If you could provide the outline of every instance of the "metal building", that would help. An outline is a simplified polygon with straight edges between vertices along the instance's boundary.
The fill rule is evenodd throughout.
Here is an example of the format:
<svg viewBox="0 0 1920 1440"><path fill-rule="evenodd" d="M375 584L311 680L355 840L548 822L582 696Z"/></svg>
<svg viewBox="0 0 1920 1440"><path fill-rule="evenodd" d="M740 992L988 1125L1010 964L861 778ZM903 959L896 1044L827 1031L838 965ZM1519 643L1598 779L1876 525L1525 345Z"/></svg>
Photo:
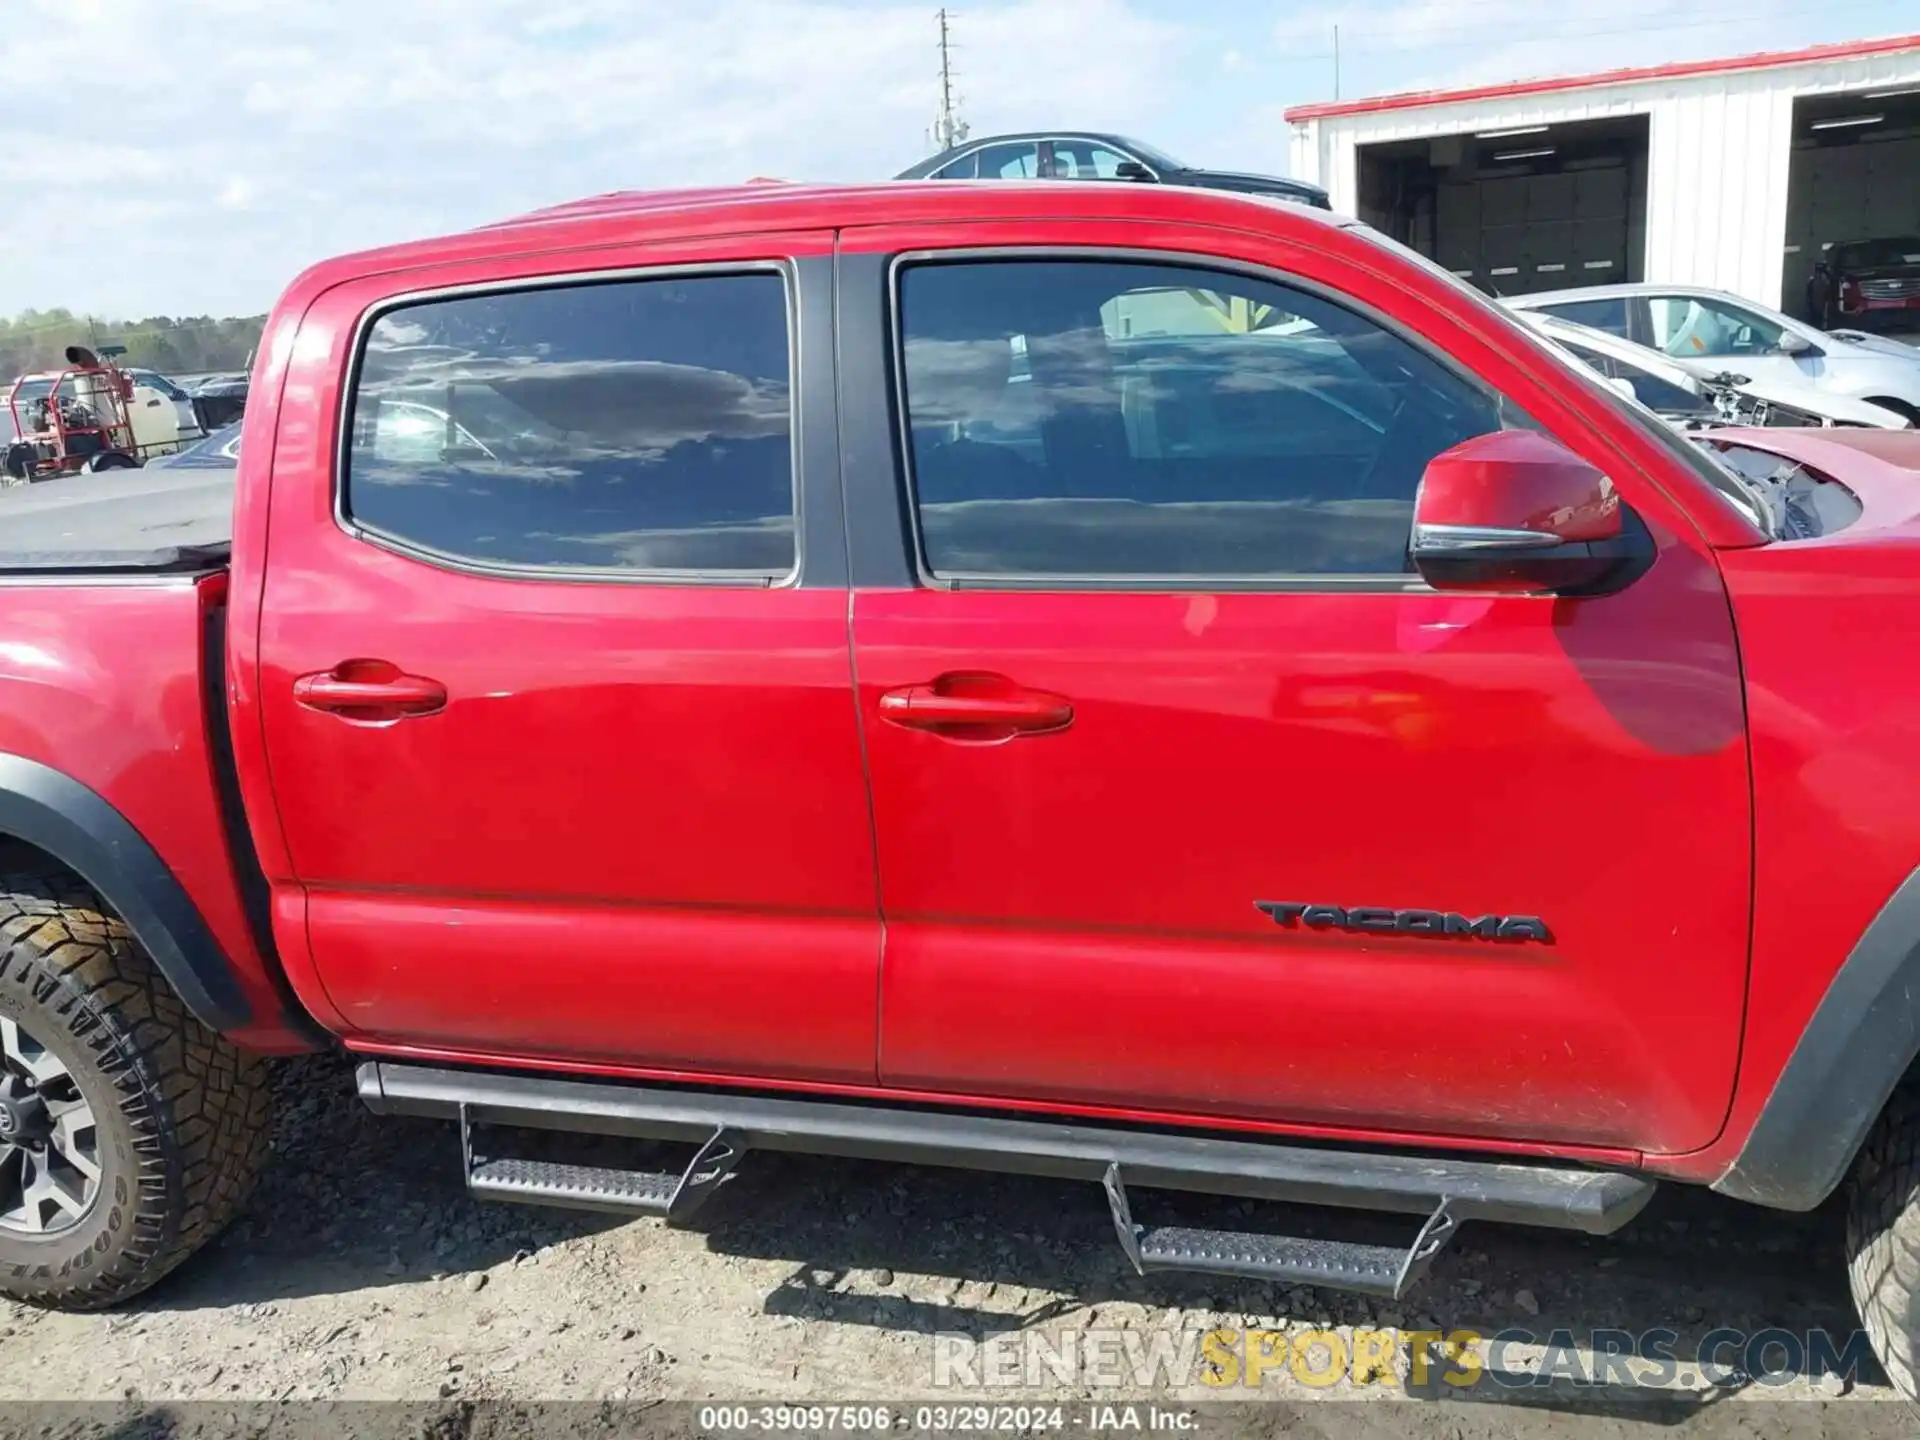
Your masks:
<svg viewBox="0 0 1920 1440"><path fill-rule="evenodd" d="M1834 242L1920 234L1920 34L1781 52L1577 76L1300 106L1289 111L1292 174L1328 188L1335 209L1355 214L1493 293L1510 294L1631 279L1711 285L1799 314L1809 273L1821 250Z"/></svg>

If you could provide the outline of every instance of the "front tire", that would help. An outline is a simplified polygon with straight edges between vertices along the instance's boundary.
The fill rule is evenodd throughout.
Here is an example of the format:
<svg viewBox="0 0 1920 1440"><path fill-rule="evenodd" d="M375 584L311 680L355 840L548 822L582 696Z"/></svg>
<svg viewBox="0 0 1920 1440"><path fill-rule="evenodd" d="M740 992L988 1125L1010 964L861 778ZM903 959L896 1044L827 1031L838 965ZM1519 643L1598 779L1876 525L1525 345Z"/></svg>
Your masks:
<svg viewBox="0 0 1920 1440"><path fill-rule="evenodd" d="M96 1309L122 1301L154 1284L225 1227L246 1200L266 1153L269 1093L263 1064L241 1052L191 1016L124 925L78 882L58 874L0 876L0 1294L29 1303L67 1309Z"/></svg>

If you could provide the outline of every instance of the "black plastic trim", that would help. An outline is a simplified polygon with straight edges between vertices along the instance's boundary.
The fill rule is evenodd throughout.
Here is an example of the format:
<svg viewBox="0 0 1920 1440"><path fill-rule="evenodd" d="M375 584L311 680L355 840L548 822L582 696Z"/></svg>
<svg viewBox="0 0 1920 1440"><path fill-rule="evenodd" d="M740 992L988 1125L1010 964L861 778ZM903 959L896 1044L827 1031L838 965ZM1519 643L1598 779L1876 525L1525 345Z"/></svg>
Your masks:
<svg viewBox="0 0 1920 1440"><path fill-rule="evenodd" d="M1870 924L1829 985L1732 1165L1711 1187L1720 1194L1776 1208L1803 1211L1817 1207L1841 1182L1886 1102L1920 1051L1920 869L1916 869L1896 890Z"/></svg>
<svg viewBox="0 0 1920 1440"><path fill-rule="evenodd" d="M1617 593L1643 576L1657 559L1657 545L1636 512L1622 505L1623 531L1616 537L1542 547L1481 547L1450 552L1438 550L1414 551L1414 563L1421 575L1438 588L1482 587L1518 581L1538 586L1538 594L1577 598Z"/></svg>
<svg viewBox="0 0 1920 1440"><path fill-rule="evenodd" d="M211 767L224 834L249 931L279 1002L283 1027L301 1036L310 1048L317 1050L332 1044L332 1037L310 1017L286 979L272 927L270 889L245 811L231 737L231 722L225 684L226 641L228 612L225 602L207 607L202 623L202 692Z"/></svg>
<svg viewBox="0 0 1920 1440"><path fill-rule="evenodd" d="M898 437L888 279L890 256L866 253L840 254L836 261L836 301L839 343L837 378L842 476L852 588L906 590L920 584L913 559L917 551L896 449Z"/></svg>
<svg viewBox="0 0 1920 1440"><path fill-rule="evenodd" d="M0 834L32 844L75 870L126 923L190 1011L209 1026L221 1032L245 1026L255 1017L215 937L182 885L140 833L105 798L72 777L26 757L0 752Z"/></svg>
<svg viewBox="0 0 1920 1440"><path fill-rule="evenodd" d="M834 261L826 255L793 260L793 288L797 310L794 377L793 440L798 491L796 534L799 588L846 589L848 582L847 538L843 509L835 375Z"/></svg>
<svg viewBox="0 0 1920 1440"><path fill-rule="evenodd" d="M764 1095L584 1081L369 1061L356 1072L359 1095L374 1112L614 1135L699 1142L725 1127L750 1148L896 1161L1104 1182L1112 1165L1122 1165L1129 1185L1425 1215L1446 1200L1455 1216L1609 1234L1635 1216L1655 1189L1654 1181L1633 1174L1535 1164L1309 1147L1183 1133L1002 1117L960 1111L783 1098Z"/></svg>

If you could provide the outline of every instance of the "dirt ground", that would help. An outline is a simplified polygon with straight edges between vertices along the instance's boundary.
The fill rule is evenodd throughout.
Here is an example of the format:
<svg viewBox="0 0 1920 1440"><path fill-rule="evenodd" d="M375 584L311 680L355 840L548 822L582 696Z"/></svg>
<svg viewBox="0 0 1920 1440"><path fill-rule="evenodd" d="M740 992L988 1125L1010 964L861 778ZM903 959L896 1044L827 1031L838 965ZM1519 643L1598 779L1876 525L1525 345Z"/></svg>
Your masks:
<svg viewBox="0 0 1920 1440"><path fill-rule="evenodd" d="M1578 1383L1563 1365L1541 1386L1449 1385L1437 1379L1320 1388L1310 1383L1328 1350L1314 1351L1304 1380L1277 1362L1259 1384L1211 1385L1191 1349L1207 1331L1334 1329L1345 1349L1359 1328L1569 1331L1590 1369L1595 1330L1673 1330L1681 1357L1712 1329L1852 1332L1835 1213L1782 1217L1669 1186L1635 1224L1608 1240L1473 1224L1419 1289L1399 1305L1232 1280L1134 1275L1119 1254L1098 1187L927 1169L753 1154L687 1231L650 1221L471 1202L460 1188L458 1138L450 1125L370 1116L353 1097L349 1064L333 1057L284 1063L274 1161L247 1214L217 1243L131 1307L98 1316L46 1313L0 1303L0 1424L35 1412L11 1402L97 1400L140 1406L196 1401L410 1400L447 1406L585 1398L600 1401L1061 1401L1253 1402L1238 1414L1287 1414L1273 1434L1503 1437L1569 1428L1593 1434L1848 1435L1912 1433L1917 1422L1870 1367L1853 1383L1776 1349L1779 1376L1649 1392ZM1136 1195L1136 1215L1251 1229L1255 1208L1242 1202ZM1327 1233L1411 1231L1400 1219L1305 1212L1289 1218ZM1128 1359L1185 1338L1188 1364L1144 1373ZM1524 1374L1540 1351L1516 1343L1507 1370ZM981 1341L1016 1354L993 1378ZM1057 1365L1030 1370L1033 1346Z"/></svg>

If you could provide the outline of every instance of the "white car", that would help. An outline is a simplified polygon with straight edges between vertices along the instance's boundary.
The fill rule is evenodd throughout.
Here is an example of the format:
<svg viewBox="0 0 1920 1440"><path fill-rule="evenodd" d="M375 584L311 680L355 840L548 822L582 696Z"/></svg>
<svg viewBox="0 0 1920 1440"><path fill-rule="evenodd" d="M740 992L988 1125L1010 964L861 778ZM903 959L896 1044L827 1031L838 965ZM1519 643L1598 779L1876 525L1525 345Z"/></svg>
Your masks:
<svg viewBox="0 0 1920 1440"><path fill-rule="evenodd" d="M198 437L203 433L188 392L171 379L154 371L142 369L127 369L127 373L137 386L158 391L161 397L172 406L178 435L182 441Z"/></svg>
<svg viewBox="0 0 1920 1440"><path fill-rule="evenodd" d="M1546 313L1640 343L1679 360L1716 362L1718 367L1748 376L1754 383L1797 382L1835 396L1867 401L1892 410L1920 427L1920 348L1853 330L1826 332L1728 293L1712 289L1645 282L1507 297L1503 302L1512 308Z"/></svg>
<svg viewBox="0 0 1920 1440"><path fill-rule="evenodd" d="M1909 428L1906 418L1883 406L1828 393L1799 380L1755 380L1720 361L1681 361L1617 336L1543 312L1516 310L1516 316L1571 356L1682 429L1718 424L1831 425L1895 429Z"/></svg>

